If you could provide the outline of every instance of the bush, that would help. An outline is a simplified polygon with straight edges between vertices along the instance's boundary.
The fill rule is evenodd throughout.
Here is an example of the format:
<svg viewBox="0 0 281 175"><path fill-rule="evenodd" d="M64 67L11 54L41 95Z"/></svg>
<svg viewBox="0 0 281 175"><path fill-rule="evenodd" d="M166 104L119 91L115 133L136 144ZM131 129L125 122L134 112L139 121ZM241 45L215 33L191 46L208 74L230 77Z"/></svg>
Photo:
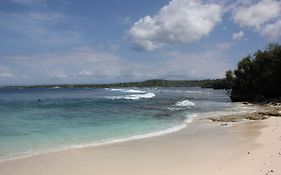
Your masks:
<svg viewBox="0 0 281 175"><path fill-rule="evenodd" d="M234 72L234 77L232 78L231 85L232 90L231 97L232 101L252 101L260 99L280 97L281 95L281 45L275 44L269 44L263 51L259 50L255 53L244 58L238 63L238 67ZM229 80L230 76L228 71L226 74L226 79Z"/></svg>

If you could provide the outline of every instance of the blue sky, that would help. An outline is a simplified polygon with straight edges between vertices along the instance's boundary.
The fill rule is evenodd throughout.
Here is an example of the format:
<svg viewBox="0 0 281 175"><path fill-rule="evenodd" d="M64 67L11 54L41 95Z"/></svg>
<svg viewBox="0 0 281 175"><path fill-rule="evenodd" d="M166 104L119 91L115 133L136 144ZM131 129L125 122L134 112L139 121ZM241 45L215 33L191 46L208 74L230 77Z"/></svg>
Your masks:
<svg viewBox="0 0 281 175"><path fill-rule="evenodd" d="M263 49L270 42L281 42L281 2L277 0L152 0L82 0L78 1L72 0L0 0L0 85L31 84L93 83L106 83L115 82L138 81L155 78L174 79L191 79L222 78L226 70L235 68L239 60L258 49Z"/></svg>

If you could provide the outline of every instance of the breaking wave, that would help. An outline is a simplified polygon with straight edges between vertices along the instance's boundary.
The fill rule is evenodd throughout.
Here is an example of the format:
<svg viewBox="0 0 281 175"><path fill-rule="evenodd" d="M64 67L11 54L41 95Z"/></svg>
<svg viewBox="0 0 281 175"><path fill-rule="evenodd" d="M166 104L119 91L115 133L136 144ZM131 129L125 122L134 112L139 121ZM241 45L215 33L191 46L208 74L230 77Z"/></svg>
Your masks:
<svg viewBox="0 0 281 175"><path fill-rule="evenodd" d="M200 94L203 92L201 91L184 91L187 93Z"/></svg>
<svg viewBox="0 0 281 175"><path fill-rule="evenodd" d="M147 92L139 90L133 89L111 89L111 91L116 91L130 93L145 93Z"/></svg>
<svg viewBox="0 0 281 175"><path fill-rule="evenodd" d="M143 94L134 94L130 95L118 96L112 96L106 97L104 98L115 100L121 99L132 100L147 99L155 97L155 94L153 93L147 93Z"/></svg>
<svg viewBox="0 0 281 175"><path fill-rule="evenodd" d="M186 115L186 120L185 118L184 123L187 123L185 124L193 122L194 118L198 116L198 114L196 113L192 114L190 114Z"/></svg>
<svg viewBox="0 0 281 175"><path fill-rule="evenodd" d="M195 106L195 103L192 102L188 100L184 100L184 101L177 102L176 105L176 106L183 107L191 106Z"/></svg>
<svg viewBox="0 0 281 175"><path fill-rule="evenodd" d="M180 101L176 103L176 104L169 107L167 108L171 111L186 110L184 109L189 108L195 106L195 103L188 100L183 100L185 101Z"/></svg>

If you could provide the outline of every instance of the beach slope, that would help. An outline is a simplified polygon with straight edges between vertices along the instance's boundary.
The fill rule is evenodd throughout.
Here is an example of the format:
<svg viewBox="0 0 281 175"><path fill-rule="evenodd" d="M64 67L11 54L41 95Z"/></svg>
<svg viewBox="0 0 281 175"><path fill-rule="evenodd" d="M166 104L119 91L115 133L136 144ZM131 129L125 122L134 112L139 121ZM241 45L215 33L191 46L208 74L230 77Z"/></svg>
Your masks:
<svg viewBox="0 0 281 175"><path fill-rule="evenodd" d="M213 122L210 120L197 120L191 125L181 131L166 135L151 138L143 139L88 148L70 150L45 154L22 159L0 162L0 174L7 175L89 175L97 174L102 175L182 175L190 174L195 175L226 175L234 175L245 174L249 175L268 174L281 174L281 118L273 117L265 120L246 121L238 123L233 123L223 126L218 122Z"/></svg>

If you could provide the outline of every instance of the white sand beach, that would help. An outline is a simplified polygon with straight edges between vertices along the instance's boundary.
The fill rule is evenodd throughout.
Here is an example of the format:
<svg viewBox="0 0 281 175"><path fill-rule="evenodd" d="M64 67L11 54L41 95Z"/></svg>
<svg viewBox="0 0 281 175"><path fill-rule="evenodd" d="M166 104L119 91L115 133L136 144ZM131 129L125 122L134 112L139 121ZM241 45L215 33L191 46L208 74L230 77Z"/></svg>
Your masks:
<svg viewBox="0 0 281 175"><path fill-rule="evenodd" d="M266 120L247 121L221 127L221 123L215 123L208 120L197 120L185 129L174 133L161 136L126 142L88 148L79 149L50 153L32 157L3 162L0 163L0 174L7 175L89 175L97 174L102 175L182 175L190 174L195 175L238 175L281 174L281 118L275 118L273 117Z"/></svg>

